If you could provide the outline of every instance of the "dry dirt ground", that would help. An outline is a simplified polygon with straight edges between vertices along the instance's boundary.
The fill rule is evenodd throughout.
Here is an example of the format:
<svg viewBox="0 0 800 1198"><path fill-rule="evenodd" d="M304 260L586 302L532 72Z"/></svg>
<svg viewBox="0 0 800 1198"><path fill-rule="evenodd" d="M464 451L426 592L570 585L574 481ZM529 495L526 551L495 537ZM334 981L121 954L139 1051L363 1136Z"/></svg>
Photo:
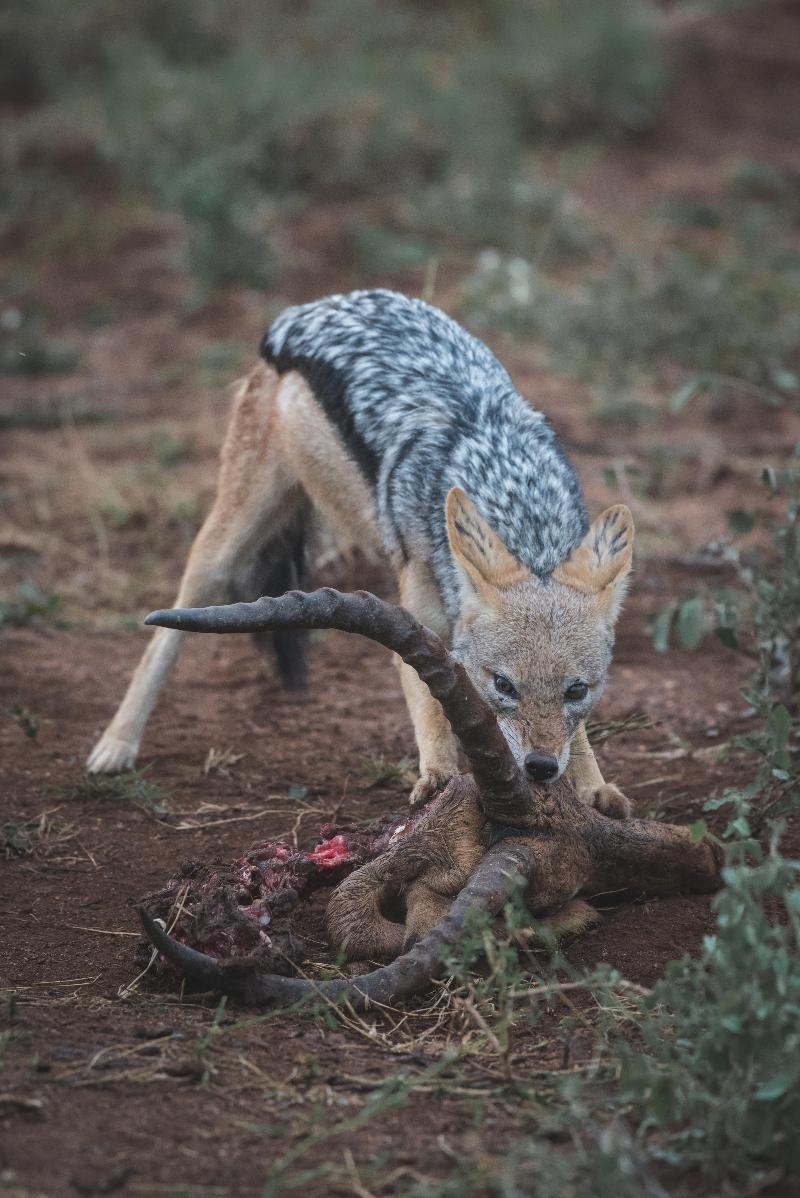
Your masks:
<svg viewBox="0 0 800 1198"><path fill-rule="evenodd" d="M62 598L54 617L3 632L0 642L0 825L30 825L29 851L0 857L0 977L5 1031L0 1036L0 1184L9 1194L255 1194L272 1178L273 1192L346 1193L398 1192L417 1178L444 1178L465 1150L498 1156L520 1132L511 1091L498 1089L499 1065L490 1048L468 1058L459 1084L422 1080L407 1107L357 1124L376 1088L396 1073L421 1079L448 1041L478 1042L468 1022L436 1021L428 998L416 1008L337 1026L281 1015L258 1018L142 982L126 991L137 973L135 899L161 886L182 860L231 859L255 839L293 836L307 844L326 818L372 816L402 802L407 782L380 767L414 753L411 730L389 656L373 645L332 632L314 640L309 694L288 697L245 638L191 641L148 728L142 754L148 781L164 789L164 810L153 813L131 802L80 798L83 759L118 702L146 640L140 617L171 600L187 545L210 496L228 402L223 388L247 363L270 314L284 302L349 287L327 246L336 234L335 214L316 213L283 295L235 294L194 314L183 305L184 283L174 263L175 231L149 216L107 252L37 260L35 290L59 328L82 349L79 370L62 378L4 381L2 413L40 412L39 427L6 427L2 433L0 562L4 592L28 577ZM701 546L726 533L728 509L763 505L760 467L790 451L800 433L794 416L741 397L720 416L699 400L680 416L641 428L601 420L581 386L546 374L538 354L496 342L522 392L548 413L574 454L593 510L622 498L635 506L639 545L635 586L621 626L608 694L599 713L609 733L624 715L639 718L598 745L603 772L629 792L641 814L687 822L699 818L704 801L748 767L724 748L748 724L738 688L750 674L749 661L711 640L697 652L655 653L644 620L668 599L721 579L697 559ZM633 212L673 181L711 187L735 152L764 157L762 119L773 75L782 111L784 81L778 68L761 74L750 126L709 117L702 129L680 97L659 141L604 158L594 174L598 206L613 220L615 196ZM670 959L695 950L712 923L707 897L620 905L567 953L574 964L612 963L633 981L649 986ZM510 1062L514 1076L542 1083L583 1062L588 1044L559 1024L573 1010L556 1000L545 1024L519 1033ZM358 560L327 565L323 580L392 592L381 568ZM775 157L790 160L798 139L772 124ZM102 304L125 317L97 327L91 315ZM337 1179L299 1175L327 1162L337 1164ZM357 280L419 290L419 278ZM211 749L229 753L221 768L203 771ZM20 708L37 722L36 736L26 735ZM448 306L447 279L437 300Z"/></svg>

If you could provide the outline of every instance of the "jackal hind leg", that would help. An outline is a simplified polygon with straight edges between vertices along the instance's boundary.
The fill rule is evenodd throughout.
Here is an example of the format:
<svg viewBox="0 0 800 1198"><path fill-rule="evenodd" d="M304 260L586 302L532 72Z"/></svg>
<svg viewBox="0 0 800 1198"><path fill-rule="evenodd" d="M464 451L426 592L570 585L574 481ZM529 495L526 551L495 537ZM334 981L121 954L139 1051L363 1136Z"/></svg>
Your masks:
<svg viewBox="0 0 800 1198"><path fill-rule="evenodd" d="M271 441L277 375L263 366L256 367L243 383L223 447L221 468L214 505L192 544L174 606L201 606L229 600L235 571L243 559L254 554L291 519L303 495ZM120 707L89 756L86 767L90 773L112 773L134 767L143 731L162 687L178 655L184 633L174 629L156 629L136 669Z"/></svg>
<svg viewBox="0 0 800 1198"><path fill-rule="evenodd" d="M613 818L630 818L633 809L632 803L615 784L605 782L587 736L585 726L582 722L573 738L566 775L572 781L580 800Z"/></svg>

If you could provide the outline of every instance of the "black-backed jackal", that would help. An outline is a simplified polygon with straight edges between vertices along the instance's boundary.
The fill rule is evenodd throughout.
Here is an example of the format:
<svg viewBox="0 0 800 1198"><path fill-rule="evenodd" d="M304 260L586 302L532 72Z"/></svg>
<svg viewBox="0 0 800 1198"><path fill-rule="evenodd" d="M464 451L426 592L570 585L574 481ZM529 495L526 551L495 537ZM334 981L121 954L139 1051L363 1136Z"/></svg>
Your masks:
<svg viewBox="0 0 800 1198"><path fill-rule="evenodd" d="M522 399L490 350L443 313L424 303L387 291L364 291L290 308L275 321L262 342L263 360L242 383L224 444L216 501L192 547L175 604L184 608L279 593L303 585L311 510L316 509L343 540L383 553L397 575L402 603L446 641L496 711L510 746L533 780L549 781L568 771L581 797L611 814L626 815L629 804L616 786L604 782L586 737L584 720L605 687L617 618L632 562L633 522L628 508L616 504L589 525L578 478L543 416ZM185 634L162 627L155 632L116 715L88 759L91 772L110 772L133 767L145 725ZM456 746L441 710L411 668L401 665L401 677L420 752L420 777L413 798L421 801L458 770ZM282 678L291 686L303 683L301 633L272 634Z"/></svg>

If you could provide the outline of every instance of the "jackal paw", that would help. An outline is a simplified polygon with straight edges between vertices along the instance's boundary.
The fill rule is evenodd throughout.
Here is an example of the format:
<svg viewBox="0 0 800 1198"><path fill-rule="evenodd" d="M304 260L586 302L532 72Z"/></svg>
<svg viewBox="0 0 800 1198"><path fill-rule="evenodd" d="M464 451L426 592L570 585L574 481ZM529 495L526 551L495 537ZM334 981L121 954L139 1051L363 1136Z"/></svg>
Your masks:
<svg viewBox="0 0 800 1198"><path fill-rule="evenodd" d="M447 786L456 771L450 772L435 770L426 770L422 774L413 788L409 799L409 803L412 809L424 806Z"/></svg>
<svg viewBox="0 0 800 1198"><path fill-rule="evenodd" d="M633 804L614 783L605 783L586 796L584 800L604 814L612 818L621 819L630 818L633 812Z"/></svg>
<svg viewBox="0 0 800 1198"><path fill-rule="evenodd" d="M87 772L94 774L115 773L134 768L138 749L138 743L132 743L104 734L95 746L88 759L86 765Z"/></svg>

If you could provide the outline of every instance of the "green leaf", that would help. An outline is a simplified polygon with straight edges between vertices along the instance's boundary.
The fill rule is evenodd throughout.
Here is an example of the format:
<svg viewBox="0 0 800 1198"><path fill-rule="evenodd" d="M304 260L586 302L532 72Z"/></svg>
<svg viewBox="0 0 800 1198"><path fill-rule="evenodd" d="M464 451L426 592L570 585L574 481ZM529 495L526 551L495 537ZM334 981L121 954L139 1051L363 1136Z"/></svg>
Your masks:
<svg viewBox="0 0 800 1198"><path fill-rule="evenodd" d="M650 1094L649 1105L651 1113L658 1124L663 1125L671 1119L673 1108L673 1087L671 1079L662 1076L654 1084Z"/></svg>
<svg viewBox="0 0 800 1198"><path fill-rule="evenodd" d="M739 508L728 511L727 516L729 525L733 532L740 534L744 534L749 532L754 528L756 521L755 514L751 509L743 508Z"/></svg>
<svg viewBox="0 0 800 1198"><path fill-rule="evenodd" d="M778 369L770 373L775 386L784 391L792 391L800 388L800 377L795 372L785 369Z"/></svg>
<svg viewBox="0 0 800 1198"><path fill-rule="evenodd" d="M693 843L698 843L706 835L707 829L707 825L705 821L701 819L694 822L690 827L691 838Z"/></svg>
<svg viewBox="0 0 800 1198"><path fill-rule="evenodd" d="M739 642L735 630L729 626L719 626L714 630L719 641L726 647L733 649L739 649Z"/></svg>
<svg viewBox="0 0 800 1198"><path fill-rule="evenodd" d="M773 744L776 748L782 748L787 745L791 729L791 717L785 706L779 704L773 708L767 721L767 731L772 740Z"/></svg>
<svg viewBox="0 0 800 1198"><path fill-rule="evenodd" d="M780 1098L795 1086L800 1076L800 1066L796 1061L777 1073L756 1091L754 1096L757 1101L773 1101Z"/></svg>
<svg viewBox="0 0 800 1198"><path fill-rule="evenodd" d="M668 404L670 412L675 413L681 412L691 400L702 388L702 383L700 379L696 378L692 378L686 382L673 393L669 400Z"/></svg>
<svg viewBox="0 0 800 1198"><path fill-rule="evenodd" d="M670 630L675 612L675 604L668 604L652 617L650 623L650 631L654 647L657 652L666 652L669 645Z"/></svg>
<svg viewBox="0 0 800 1198"><path fill-rule="evenodd" d="M676 633L678 642L682 649L693 650L697 648L704 637L706 624L705 613L705 604L702 596L696 596L686 600L679 606L676 624Z"/></svg>

